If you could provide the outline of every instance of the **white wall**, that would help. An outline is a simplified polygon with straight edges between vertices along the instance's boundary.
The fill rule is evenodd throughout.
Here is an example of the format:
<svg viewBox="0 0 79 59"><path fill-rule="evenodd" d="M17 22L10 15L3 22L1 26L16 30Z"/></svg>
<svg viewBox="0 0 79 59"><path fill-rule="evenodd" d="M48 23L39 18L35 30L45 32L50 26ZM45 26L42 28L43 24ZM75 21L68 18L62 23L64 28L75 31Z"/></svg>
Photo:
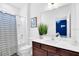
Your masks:
<svg viewBox="0 0 79 59"><path fill-rule="evenodd" d="M79 43L79 3L76 3L75 6L75 8L73 8L75 12L74 14L75 18L73 20L73 24L74 28L72 28L74 31L73 36L74 34L74 38L76 41L76 43Z"/></svg>
<svg viewBox="0 0 79 59"><path fill-rule="evenodd" d="M49 4L45 3L31 3L30 6L30 18L37 17L38 17L38 23L40 23L40 17L42 13L42 12L46 11L47 5ZM30 36L33 37L39 37L38 33L38 29L36 28L30 28Z"/></svg>
<svg viewBox="0 0 79 59"><path fill-rule="evenodd" d="M55 24L54 24L56 20L56 18L61 18L64 16L66 16L68 14L69 10L69 7L64 8L66 7L62 7L55 9L57 8L53 8L53 10L52 10L48 8L48 4L46 3L42 3L38 4L31 4L31 11L30 15L32 15L29 17L33 18L31 17L37 17L37 22L39 26L40 22L46 23L47 24L49 28L48 31L48 35L51 36L55 36L56 35L55 32L56 32L55 29ZM34 37L39 37L38 33L38 29L36 28L31 28L31 32L30 30L31 34L30 35ZM63 13L62 11L63 8ZM67 5L66 3L65 5ZM36 35L35 33L36 31ZM62 4L62 6L63 6L63 5ZM61 14L61 12L62 12L62 13ZM64 14L64 12L65 12L65 13ZM59 17L57 17L57 16L58 16ZM68 17L69 16L67 16L67 17Z"/></svg>
<svg viewBox="0 0 79 59"><path fill-rule="evenodd" d="M43 12L46 10L47 4L48 3L31 3L30 8L30 16L31 18L34 17L38 16Z"/></svg>
<svg viewBox="0 0 79 59"><path fill-rule="evenodd" d="M48 26L48 35L51 36L55 37L56 35L56 20L63 18L68 18L69 14L68 16L69 12L70 14L71 8L70 10L70 5L66 5L68 6L64 6L53 10L42 13L41 18L41 22L47 24ZM66 20L69 21L68 19Z"/></svg>
<svg viewBox="0 0 79 59"><path fill-rule="evenodd" d="M46 12L41 13L41 15L39 15L41 18L40 18L40 22L44 23L48 25L48 36L51 36L53 38L53 37L56 37L56 27L55 27L56 21L58 18L66 17L69 18L69 15L67 15L71 13L71 38L70 38L72 42L77 42L78 41L79 42L79 37L78 34L79 34L79 31L78 30L79 30L78 22L79 23L79 4L69 4L56 9L53 9L54 10L46 11ZM32 34L33 34L33 31L35 36L38 36L39 34L35 33L34 31L37 31L37 29L36 30L31 29L32 30ZM68 22L69 23L69 19L67 19ZM36 14L35 16L37 16ZM67 30L69 30L68 28ZM69 24L68 24L69 25ZM69 31L68 31L69 32ZM36 35L35 34L36 34ZM68 39L68 38L67 39Z"/></svg>
<svg viewBox="0 0 79 59"><path fill-rule="evenodd" d="M50 36L55 39L56 37L56 20L60 19L64 17L65 18L67 18L67 36L66 40L67 40L71 42L71 43L75 43L76 39L75 36L77 35L74 35L78 33L75 33L75 29L74 31L75 27L75 23L76 23L74 19L76 19L76 9L75 11L76 7L76 4L69 4L64 6L63 6L59 8L51 10L52 11L44 12L41 16L41 22L47 24L48 26L48 36ZM71 15L71 37L69 37L70 30L69 32L70 28L69 25L70 27L69 22L70 24L69 19L70 13ZM62 37L61 39L63 39ZM71 40L69 40L69 39L70 39Z"/></svg>
<svg viewBox="0 0 79 59"><path fill-rule="evenodd" d="M55 22L55 20L52 21L52 20L49 20L53 18L54 19L56 15L55 16L51 16L55 14L56 10L54 10L54 13L53 10L51 11L51 9L57 9L55 7L50 8L48 7L48 3L32 3L30 8L30 18L37 17L37 22L39 26L40 22L46 22L48 24L48 26L51 26L50 29L48 30L49 32L48 32L48 35L51 35L52 36L52 35L55 35L54 33L55 33L55 30L54 29L52 29L52 27L55 27L54 21ZM30 32L31 34L30 35L31 37L39 37L39 35L38 35L38 28L30 28ZM67 5L67 4L60 4L61 6L57 6L57 7L60 7L64 5ZM51 32L53 30L54 33L51 33ZM61 14L59 13L59 15ZM62 12L63 13L63 12ZM64 15L63 15L64 16ZM59 17L60 17L60 16ZM51 25L52 25L52 26ZM36 33L36 34L35 33Z"/></svg>

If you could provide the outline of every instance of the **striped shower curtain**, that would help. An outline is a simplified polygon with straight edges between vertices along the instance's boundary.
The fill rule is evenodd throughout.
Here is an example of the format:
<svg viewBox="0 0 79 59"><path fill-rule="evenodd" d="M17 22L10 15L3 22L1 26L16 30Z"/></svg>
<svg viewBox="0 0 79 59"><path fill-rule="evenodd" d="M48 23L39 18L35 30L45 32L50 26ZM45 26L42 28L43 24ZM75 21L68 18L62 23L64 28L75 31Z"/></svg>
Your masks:
<svg viewBox="0 0 79 59"><path fill-rule="evenodd" d="M16 25L16 16L15 15L11 15L7 13L4 13L0 11L0 56L8 56L13 54L17 52L17 38Z"/></svg>

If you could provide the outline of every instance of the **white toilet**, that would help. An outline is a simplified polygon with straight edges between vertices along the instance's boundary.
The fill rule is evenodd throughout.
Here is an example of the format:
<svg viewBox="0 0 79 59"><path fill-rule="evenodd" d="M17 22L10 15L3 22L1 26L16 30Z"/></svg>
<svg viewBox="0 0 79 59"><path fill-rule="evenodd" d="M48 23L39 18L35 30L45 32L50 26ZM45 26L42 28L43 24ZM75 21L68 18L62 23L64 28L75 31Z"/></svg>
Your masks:
<svg viewBox="0 0 79 59"><path fill-rule="evenodd" d="M22 46L18 48L18 55L21 56L31 56L32 54L32 45L26 45Z"/></svg>

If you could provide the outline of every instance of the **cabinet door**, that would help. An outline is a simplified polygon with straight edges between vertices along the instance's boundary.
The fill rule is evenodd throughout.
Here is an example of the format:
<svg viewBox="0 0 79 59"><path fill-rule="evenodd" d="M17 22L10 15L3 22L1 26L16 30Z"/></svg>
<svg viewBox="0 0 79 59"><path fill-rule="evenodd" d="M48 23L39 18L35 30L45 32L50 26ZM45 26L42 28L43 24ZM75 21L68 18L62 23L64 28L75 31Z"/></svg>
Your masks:
<svg viewBox="0 0 79 59"><path fill-rule="evenodd" d="M33 56L47 56L47 52L44 50L34 47L33 50Z"/></svg>
<svg viewBox="0 0 79 59"><path fill-rule="evenodd" d="M67 50L63 49L59 49L58 52L59 55L64 56L79 56L79 53Z"/></svg>
<svg viewBox="0 0 79 59"><path fill-rule="evenodd" d="M40 48L40 46L41 44L36 42L32 42L32 46L35 47Z"/></svg>
<svg viewBox="0 0 79 59"><path fill-rule="evenodd" d="M48 51L48 56L59 56L57 53L49 52Z"/></svg>
<svg viewBox="0 0 79 59"><path fill-rule="evenodd" d="M57 48L55 47L42 44L41 47L41 49L45 50L49 52L56 53Z"/></svg>
<svg viewBox="0 0 79 59"><path fill-rule="evenodd" d="M70 51L70 56L79 56L79 52L76 52Z"/></svg>
<svg viewBox="0 0 79 59"><path fill-rule="evenodd" d="M58 49L57 52L60 56L70 56L70 52L66 50L62 49Z"/></svg>

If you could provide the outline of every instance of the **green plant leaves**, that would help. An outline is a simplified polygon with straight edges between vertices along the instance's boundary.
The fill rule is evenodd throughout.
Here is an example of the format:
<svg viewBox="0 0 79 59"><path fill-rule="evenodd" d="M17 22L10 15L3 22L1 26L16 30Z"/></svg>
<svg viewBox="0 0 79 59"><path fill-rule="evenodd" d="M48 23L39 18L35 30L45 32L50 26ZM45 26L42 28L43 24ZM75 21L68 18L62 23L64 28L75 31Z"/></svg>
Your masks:
<svg viewBox="0 0 79 59"><path fill-rule="evenodd" d="M38 28L40 36L41 35L43 35L47 34L48 27L46 27L48 26L44 24L40 24Z"/></svg>

